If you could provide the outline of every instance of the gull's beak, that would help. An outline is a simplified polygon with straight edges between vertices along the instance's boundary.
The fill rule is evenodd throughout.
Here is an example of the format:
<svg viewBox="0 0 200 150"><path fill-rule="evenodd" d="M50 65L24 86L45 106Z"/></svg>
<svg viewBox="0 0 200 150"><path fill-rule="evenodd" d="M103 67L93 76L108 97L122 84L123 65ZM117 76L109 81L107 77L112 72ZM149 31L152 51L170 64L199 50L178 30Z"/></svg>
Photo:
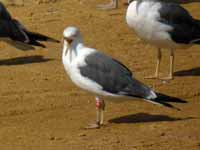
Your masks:
<svg viewBox="0 0 200 150"><path fill-rule="evenodd" d="M64 41L65 39L70 46L73 41L73 39L68 38L64 37Z"/></svg>

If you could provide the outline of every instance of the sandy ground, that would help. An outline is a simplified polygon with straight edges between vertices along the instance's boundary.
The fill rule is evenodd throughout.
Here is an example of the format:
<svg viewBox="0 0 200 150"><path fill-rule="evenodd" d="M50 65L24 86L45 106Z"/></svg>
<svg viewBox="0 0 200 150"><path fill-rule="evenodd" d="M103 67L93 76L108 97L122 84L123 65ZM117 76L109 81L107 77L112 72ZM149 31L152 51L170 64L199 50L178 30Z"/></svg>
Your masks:
<svg viewBox="0 0 200 150"><path fill-rule="evenodd" d="M183 110L181 112L165 108L141 101L136 101L120 103L106 102L107 106L105 116L106 122L106 126L100 129L94 130L85 130L84 127L95 120L95 104L94 97L86 92L80 90L74 86L65 73L64 69L61 62L61 44L44 43L49 47L45 49L37 48L37 51L21 51L1 42L0 61L0 111L0 149L3 150L200 150L200 77L199 59L200 57L199 46L195 46L187 50L176 50L176 79L165 84L158 80L144 80L143 77L154 72L155 62L155 48L141 41L127 26L125 22L125 13L126 9L121 2L119 10L105 11L100 11L95 8L96 4L105 1L84 0L81 5L78 0L62 0L55 3L43 4L38 5L30 0L27 0L24 7L17 7L9 6L8 8L14 17L18 19L31 30L40 32L61 40L63 30L66 26L75 25L80 28L83 34L86 44L96 48L118 59L128 66L134 73L136 77L155 89L166 94L179 97L188 101L188 104L180 104L175 105ZM200 18L200 4L195 3L185 6L191 12L193 16ZM168 53L166 50L162 64L162 76L165 76L168 71Z"/></svg>

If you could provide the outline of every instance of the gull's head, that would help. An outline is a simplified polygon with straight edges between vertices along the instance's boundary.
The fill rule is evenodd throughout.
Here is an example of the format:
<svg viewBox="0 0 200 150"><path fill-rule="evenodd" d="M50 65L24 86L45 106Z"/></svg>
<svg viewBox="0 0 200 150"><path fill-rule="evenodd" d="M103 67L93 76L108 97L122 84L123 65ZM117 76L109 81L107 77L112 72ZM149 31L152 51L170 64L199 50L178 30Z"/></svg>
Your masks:
<svg viewBox="0 0 200 150"><path fill-rule="evenodd" d="M75 27L71 26L69 27L68 27L64 30L63 35L64 42L68 42L66 43L70 46L72 46L72 44L75 44L82 43L82 39L79 29Z"/></svg>

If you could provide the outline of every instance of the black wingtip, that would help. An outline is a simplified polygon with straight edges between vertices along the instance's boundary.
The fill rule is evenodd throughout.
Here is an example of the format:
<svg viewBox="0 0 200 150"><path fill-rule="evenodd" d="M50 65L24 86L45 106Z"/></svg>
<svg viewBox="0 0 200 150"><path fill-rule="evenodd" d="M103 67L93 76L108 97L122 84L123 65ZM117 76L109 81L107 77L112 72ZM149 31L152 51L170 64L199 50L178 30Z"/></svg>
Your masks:
<svg viewBox="0 0 200 150"><path fill-rule="evenodd" d="M186 103L188 102L179 98L174 97L165 95L160 93L156 93L157 97L154 99L147 100L153 103L157 104L170 108L174 109L178 111L180 111L182 110L176 107L171 104L170 105L170 101L172 103Z"/></svg>
<svg viewBox="0 0 200 150"><path fill-rule="evenodd" d="M49 37L47 37L47 41L51 42L60 43L60 41Z"/></svg>
<svg viewBox="0 0 200 150"><path fill-rule="evenodd" d="M176 97L170 96L160 93L156 93L157 97L156 100L166 102L179 103L189 103L186 101Z"/></svg>
<svg viewBox="0 0 200 150"><path fill-rule="evenodd" d="M41 48L45 48L47 47L43 44L37 41L30 41L29 44L36 46L43 47Z"/></svg>
<svg viewBox="0 0 200 150"><path fill-rule="evenodd" d="M28 35L30 39L37 41L47 41L51 42L60 43L60 41L51 37L38 33L34 32L31 32L26 30L26 34Z"/></svg>
<svg viewBox="0 0 200 150"><path fill-rule="evenodd" d="M167 107L170 108L177 110L177 111L181 111L182 110L168 103L163 103L165 102L161 103L162 105Z"/></svg>
<svg viewBox="0 0 200 150"><path fill-rule="evenodd" d="M178 111L180 111L182 110L174 106L173 105L166 102L155 99L153 100L146 100L152 103L156 104L167 107L168 108L174 109Z"/></svg>

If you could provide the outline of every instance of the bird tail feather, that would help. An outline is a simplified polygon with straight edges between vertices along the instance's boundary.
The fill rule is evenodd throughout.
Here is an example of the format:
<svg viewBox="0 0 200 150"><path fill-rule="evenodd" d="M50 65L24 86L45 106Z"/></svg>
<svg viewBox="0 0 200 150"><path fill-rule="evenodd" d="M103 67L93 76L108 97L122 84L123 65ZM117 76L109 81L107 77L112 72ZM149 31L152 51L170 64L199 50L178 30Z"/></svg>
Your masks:
<svg viewBox="0 0 200 150"><path fill-rule="evenodd" d="M200 28L200 20L196 19L195 20L195 21L199 26Z"/></svg>
<svg viewBox="0 0 200 150"><path fill-rule="evenodd" d="M181 111L180 110L179 108L177 108L168 102L177 103L186 103L188 102L179 98L166 95L160 93L156 93L157 97L153 99L145 99L146 101L156 104L160 105L174 109Z"/></svg>
<svg viewBox="0 0 200 150"><path fill-rule="evenodd" d="M195 39L194 37L194 39L190 41L190 44L200 44L200 20L194 19L195 24L196 22L197 28L197 32L194 33L197 35Z"/></svg>

